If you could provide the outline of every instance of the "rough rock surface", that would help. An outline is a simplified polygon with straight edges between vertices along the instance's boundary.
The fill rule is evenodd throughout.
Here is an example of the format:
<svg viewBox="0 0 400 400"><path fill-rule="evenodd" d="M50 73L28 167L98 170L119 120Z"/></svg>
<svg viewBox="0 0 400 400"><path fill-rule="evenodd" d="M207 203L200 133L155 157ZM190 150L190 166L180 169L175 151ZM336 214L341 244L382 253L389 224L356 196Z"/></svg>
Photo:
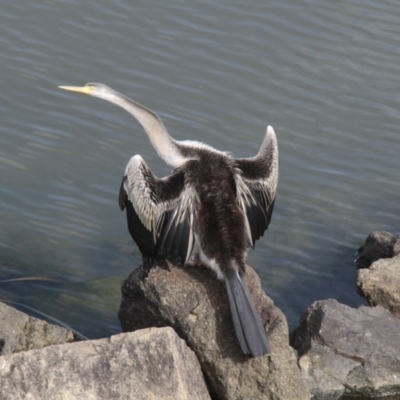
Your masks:
<svg viewBox="0 0 400 400"><path fill-rule="evenodd" d="M32 349L37 349L56 344L69 343L74 341L74 336L73 332L62 327L50 324L44 321L30 316L3 303L0 303L0 355L4 355Z"/></svg>
<svg viewBox="0 0 400 400"><path fill-rule="evenodd" d="M370 233L366 240L364 245L360 247L356 261L357 267L360 268L367 268L374 262L380 259L385 258L392 258L395 254L400 252L400 238L395 236L388 232L382 231L375 231Z"/></svg>
<svg viewBox="0 0 400 400"><path fill-rule="evenodd" d="M308 383L313 399L368 398L400 398L400 348L399 343L400 321L387 310L381 307L370 307L362 306L357 309L353 309L334 300L326 300L313 303L307 310L301 319L300 325L292 335L292 345L298 350L299 362L303 375Z"/></svg>
<svg viewBox="0 0 400 400"><path fill-rule="evenodd" d="M154 328L132 333L115 335L108 339L72 343L47 347L41 350L33 350L0 357L0 396L1 400L38 399L64 400L71 399L99 400L126 399L145 400L158 399L210 399L198 361L194 354L176 334L171 328L158 329Z"/></svg>
<svg viewBox="0 0 400 400"><path fill-rule="evenodd" d="M170 265L166 267L153 267L147 276L142 266L135 270L124 282L122 287L123 295L119 316L124 331L132 331L151 326L172 326L195 352L199 360L213 397L220 399L269 399L296 400L309 399L308 389L301 377L293 350L288 343L288 330L285 317L273 304L272 300L266 296L261 287L259 278L251 268L247 266L245 277L257 309L265 326L271 343L272 355L255 359L242 354L235 335L226 293L225 284L216 279L214 273L205 268L197 267L178 267Z"/></svg>
<svg viewBox="0 0 400 400"><path fill-rule="evenodd" d="M400 254L392 258L375 261L368 269L358 270L357 283L358 292L365 297L370 305L373 306L379 305L391 311L396 316L400 319Z"/></svg>

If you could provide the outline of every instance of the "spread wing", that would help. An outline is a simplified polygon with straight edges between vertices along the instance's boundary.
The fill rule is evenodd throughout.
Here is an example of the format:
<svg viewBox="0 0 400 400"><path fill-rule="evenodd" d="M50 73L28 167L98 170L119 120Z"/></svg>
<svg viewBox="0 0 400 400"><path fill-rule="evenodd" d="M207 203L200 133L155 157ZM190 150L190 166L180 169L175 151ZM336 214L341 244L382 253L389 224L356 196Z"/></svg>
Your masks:
<svg viewBox="0 0 400 400"><path fill-rule="evenodd" d="M250 245L254 248L255 242L262 236L269 225L271 218L276 194L278 179L279 162L277 141L275 133L272 127L268 126L263 142L259 151L255 157L242 159L235 159L236 168L238 169L238 173L236 177L237 193L237 200L245 214L249 240Z"/></svg>
<svg viewBox="0 0 400 400"><path fill-rule="evenodd" d="M119 204L122 211L126 207L129 232L141 251L142 255L148 258L159 256L171 257L183 263L189 259L194 243L194 236L192 227L194 204L193 193L186 184L183 167L176 169L170 176L160 179L155 176L140 156L136 155L128 162L121 185L119 196Z"/></svg>

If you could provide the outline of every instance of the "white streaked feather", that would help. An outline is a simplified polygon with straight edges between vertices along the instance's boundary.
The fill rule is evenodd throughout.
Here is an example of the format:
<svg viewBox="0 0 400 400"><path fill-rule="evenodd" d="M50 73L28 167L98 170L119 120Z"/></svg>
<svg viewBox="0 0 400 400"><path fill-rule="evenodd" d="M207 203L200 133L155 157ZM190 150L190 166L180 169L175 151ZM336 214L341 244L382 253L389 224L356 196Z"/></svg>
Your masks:
<svg viewBox="0 0 400 400"><path fill-rule="evenodd" d="M198 197L196 192L190 185L186 185L179 196L174 199L164 199L156 198L151 186L146 178L146 174L154 176L140 155L136 155L131 158L126 167L125 172L126 179L124 183L124 188L130 201L144 226L152 233L155 241L159 237L166 211L172 211L171 222L170 227L175 226L183 222L185 218L189 217L190 225L190 235L189 242L193 243L193 218L198 201Z"/></svg>
<svg viewBox="0 0 400 400"><path fill-rule="evenodd" d="M190 230L188 248L187 253L185 259L185 264L187 263L190 258L191 258L195 243L193 227L193 213L190 213L189 220L190 226Z"/></svg>
<svg viewBox="0 0 400 400"><path fill-rule="evenodd" d="M124 188L127 194L128 198L131 202L141 221L149 231L154 232L159 222L159 219L167 207L163 202L157 203L154 202L150 186L147 183L144 177L142 169L143 166L147 167L143 159L140 155L136 155L131 158L126 167L125 172L126 179L124 183Z"/></svg>
<svg viewBox="0 0 400 400"><path fill-rule="evenodd" d="M244 178L241 171L237 169L234 175L237 191L237 203L241 208L245 216L245 222L248 236L250 243L254 242L252 235L249 221L246 212L246 208L252 204L257 205L257 203L252 193L252 190L259 191L264 198L266 204L271 204L275 197L277 189L279 170L279 163L278 148L276 136L274 129L268 125L263 142L257 155L254 157L247 159L256 162L263 159L268 156L271 157L271 163L269 167L269 173L267 177L252 180Z"/></svg>
<svg viewBox="0 0 400 400"><path fill-rule="evenodd" d="M256 204L256 201L253 196L248 186L244 182L241 175L240 171L238 171L234 176L236 184L237 194L237 202L239 206L242 210L245 218L245 222L249 243L253 243L252 235L250 225L248 218L246 214L246 207L253 203Z"/></svg>

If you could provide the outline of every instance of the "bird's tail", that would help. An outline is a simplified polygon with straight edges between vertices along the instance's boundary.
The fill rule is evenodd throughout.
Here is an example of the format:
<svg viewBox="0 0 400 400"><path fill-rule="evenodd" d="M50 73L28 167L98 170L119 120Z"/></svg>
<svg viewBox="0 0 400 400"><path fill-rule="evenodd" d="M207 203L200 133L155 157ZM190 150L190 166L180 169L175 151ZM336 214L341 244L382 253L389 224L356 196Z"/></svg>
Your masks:
<svg viewBox="0 0 400 400"><path fill-rule="evenodd" d="M229 272L225 278L226 285L235 332L241 348L245 354L251 353L253 357L258 357L270 353L270 347L266 332L262 324L259 316L255 308L245 281L238 272Z"/></svg>

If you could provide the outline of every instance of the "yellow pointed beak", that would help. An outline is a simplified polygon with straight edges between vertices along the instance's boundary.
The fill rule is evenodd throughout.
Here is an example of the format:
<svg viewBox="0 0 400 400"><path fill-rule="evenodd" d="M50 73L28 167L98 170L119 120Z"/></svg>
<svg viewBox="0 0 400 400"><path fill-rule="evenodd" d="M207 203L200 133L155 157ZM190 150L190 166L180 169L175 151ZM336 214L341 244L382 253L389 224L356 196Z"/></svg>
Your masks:
<svg viewBox="0 0 400 400"><path fill-rule="evenodd" d="M90 95L94 90L95 89L91 86L86 85L86 86L81 87L69 86L57 86L60 88L66 90L78 92Z"/></svg>

